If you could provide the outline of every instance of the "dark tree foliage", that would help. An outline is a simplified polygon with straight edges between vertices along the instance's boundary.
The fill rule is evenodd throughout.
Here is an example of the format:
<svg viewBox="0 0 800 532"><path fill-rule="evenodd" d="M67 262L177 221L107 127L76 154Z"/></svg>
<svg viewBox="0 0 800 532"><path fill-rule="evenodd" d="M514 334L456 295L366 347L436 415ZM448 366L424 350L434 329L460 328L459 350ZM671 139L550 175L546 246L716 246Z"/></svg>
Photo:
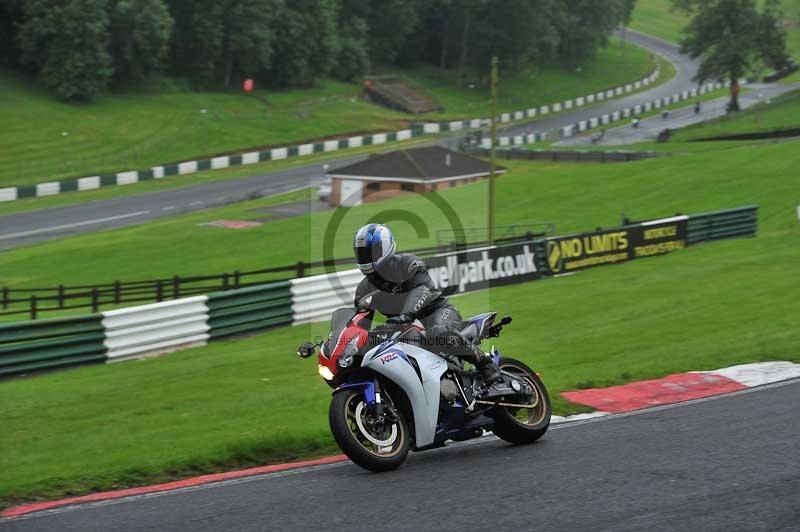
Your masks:
<svg viewBox="0 0 800 532"><path fill-rule="evenodd" d="M197 87L236 88L244 78L254 78L260 86L287 87L312 85L323 76L356 81L371 70L378 71L388 66L427 63L456 72L461 82L485 78L491 56L499 55L503 71L517 70L533 64L580 64L604 45L613 29L628 21L635 0L0 0L0 63L28 69L64 99L90 99L114 82L119 85L144 79L160 71L190 79Z"/></svg>
<svg viewBox="0 0 800 532"><path fill-rule="evenodd" d="M36 70L41 81L62 100L90 100L107 87L113 72L111 55L109 51L107 0L27 0L24 4L24 21L19 30L20 47L23 53L22 60Z"/></svg>
<svg viewBox="0 0 800 532"><path fill-rule="evenodd" d="M160 0L117 0L111 2L109 11L111 40L110 49L114 66L114 79L119 83L131 80L142 80L160 69L168 53L173 21L165 4Z"/></svg>
<svg viewBox="0 0 800 532"><path fill-rule="evenodd" d="M693 17L684 31L684 37L681 42L682 50L695 58L700 57L702 61L697 76L698 81L730 79L731 83L731 98L728 108L732 111L739 111L738 95L739 91L738 80L761 63L776 69L786 66L791 59L786 47L786 34L781 25L780 0L764 0L762 10L756 0L672 0L675 8L690 13Z"/></svg>

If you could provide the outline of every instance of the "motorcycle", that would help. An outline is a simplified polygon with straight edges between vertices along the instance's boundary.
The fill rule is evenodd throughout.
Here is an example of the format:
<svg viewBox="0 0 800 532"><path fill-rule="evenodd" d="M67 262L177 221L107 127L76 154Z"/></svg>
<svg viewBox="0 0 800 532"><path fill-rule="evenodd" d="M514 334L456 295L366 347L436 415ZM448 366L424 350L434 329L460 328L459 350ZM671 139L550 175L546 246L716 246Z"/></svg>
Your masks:
<svg viewBox="0 0 800 532"><path fill-rule="evenodd" d="M542 437L550 426L551 406L545 385L534 371L521 361L505 357L492 345L490 354L501 370L502 380L487 389L475 367L467 369L463 361L454 356L434 353L419 320L399 326L372 327L374 311L369 309L371 293L360 300L355 308L340 308L332 314L330 335L319 343L307 342L298 347L298 355L304 358L312 356L319 347L318 373L334 390L329 409L330 428L339 447L355 464L372 471L393 470L403 463L410 451L422 451L443 446L449 441L462 441L478 437L490 430L501 439L516 444L531 443ZM472 317L463 323L462 336L477 345L487 338L499 337L502 329L512 321L508 316L495 323L497 312L489 312Z"/></svg>

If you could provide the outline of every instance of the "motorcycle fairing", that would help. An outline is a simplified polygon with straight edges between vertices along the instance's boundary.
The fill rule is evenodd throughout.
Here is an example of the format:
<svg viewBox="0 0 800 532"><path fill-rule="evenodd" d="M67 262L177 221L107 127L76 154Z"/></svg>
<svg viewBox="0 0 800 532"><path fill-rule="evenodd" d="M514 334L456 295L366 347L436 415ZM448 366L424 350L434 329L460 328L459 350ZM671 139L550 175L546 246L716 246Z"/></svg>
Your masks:
<svg viewBox="0 0 800 532"><path fill-rule="evenodd" d="M435 438L439 411L440 391L440 379L447 369L447 363L442 358L413 345L402 343L385 343L366 354L362 366L384 375L403 389L407 396L413 410L416 442L416 448L424 447L433 443ZM419 375L411 362L409 356L415 360L419 369Z"/></svg>

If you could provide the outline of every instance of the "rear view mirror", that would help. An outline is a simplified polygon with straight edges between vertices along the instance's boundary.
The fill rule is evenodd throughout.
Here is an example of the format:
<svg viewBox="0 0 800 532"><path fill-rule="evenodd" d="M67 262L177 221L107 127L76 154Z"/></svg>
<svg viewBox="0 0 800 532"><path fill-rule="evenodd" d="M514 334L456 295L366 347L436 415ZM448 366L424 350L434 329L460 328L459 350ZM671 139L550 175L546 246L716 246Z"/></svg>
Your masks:
<svg viewBox="0 0 800 532"><path fill-rule="evenodd" d="M305 342L299 346L297 353L301 358L306 358L310 357L315 354L316 349L318 345L311 342Z"/></svg>

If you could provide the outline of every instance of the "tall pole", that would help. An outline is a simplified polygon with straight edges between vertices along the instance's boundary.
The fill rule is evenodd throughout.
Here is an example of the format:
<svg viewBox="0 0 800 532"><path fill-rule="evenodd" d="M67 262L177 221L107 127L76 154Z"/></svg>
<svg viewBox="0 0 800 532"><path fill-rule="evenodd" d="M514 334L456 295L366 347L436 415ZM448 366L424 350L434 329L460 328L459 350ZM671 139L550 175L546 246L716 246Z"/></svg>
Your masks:
<svg viewBox="0 0 800 532"><path fill-rule="evenodd" d="M497 130L497 92L498 70L498 58L494 55L491 60L491 79L490 83L491 91L491 135L490 158L489 193L488 220L488 242L490 246L494 244L494 193L495 165Z"/></svg>

